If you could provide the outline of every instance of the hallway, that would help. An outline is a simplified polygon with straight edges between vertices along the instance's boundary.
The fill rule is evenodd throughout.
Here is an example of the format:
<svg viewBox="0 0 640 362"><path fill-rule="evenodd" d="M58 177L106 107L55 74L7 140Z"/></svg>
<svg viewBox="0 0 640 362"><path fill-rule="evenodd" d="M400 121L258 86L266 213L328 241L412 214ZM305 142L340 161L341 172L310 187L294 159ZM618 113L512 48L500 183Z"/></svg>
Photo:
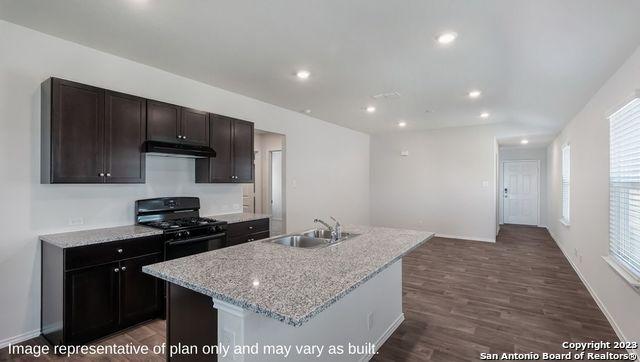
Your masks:
<svg viewBox="0 0 640 362"><path fill-rule="evenodd" d="M374 361L478 361L481 353L544 353L567 353L561 346L561 342L618 341L617 337L607 320L546 229L526 226L502 225L496 244L436 237L404 258L403 273L404 314L406 319L382 347Z"/></svg>

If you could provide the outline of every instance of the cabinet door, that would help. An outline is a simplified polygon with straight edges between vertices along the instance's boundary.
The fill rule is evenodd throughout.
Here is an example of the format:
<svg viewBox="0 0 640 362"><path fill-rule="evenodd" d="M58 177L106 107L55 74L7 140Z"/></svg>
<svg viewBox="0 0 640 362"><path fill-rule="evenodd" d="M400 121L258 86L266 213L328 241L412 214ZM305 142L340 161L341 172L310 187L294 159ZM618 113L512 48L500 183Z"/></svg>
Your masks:
<svg viewBox="0 0 640 362"><path fill-rule="evenodd" d="M234 182L254 182L254 125L250 122L239 120L233 120L233 156Z"/></svg>
<svg viewBox="0 0 640 362"><path fill-rule="evenodd" d="M204 146L209 146L209 114L205 112L186 108L182 108L180 134L182 137L182 142L188 144Z"/></svg>
<svg viewBox="0 0 640 362"><path fill-rule="evenodd" d="M147 102L147 139L150 140L176 143L180 141L179 134L180 112L180 107L175 105L149 100Z"/></svg>
<svg viewBox="0 0 640 362"><path fill-rule="evenodd" d="M65 338L68 344L82 343L110 333L118 329L119 321L118 315L119 289L119 263L111 263L87 268L66 273L65 324Z"/></svg>
<svg viewBox="0 0 640 362"><path fill-rule="evenodd" d="M159 316L162 310L162 301L163 297L162 284L160 280L152 276L142 272L142 266L156 263L161 261L161 254L159 253L122 261L120 265L121 285L120 298L121 304L120 314L122 327L129 326Z"/></svg>
<svg viewBox="0 0 640 362"><path fill-rule="evenodd" d="M231 141L232 119L220 115L210 114L210 145L216 153L216 157L207 159L196 159L196 182L201 183L230 183L234 181L232 178L231 149L232 143Z"/></svg>
<svg viewBox="0 0 640 362"><path fill-rule="evenodd" d="M104 90L98 88L58 79L54 79L52 87L51 162L51 183L104 183L103 157L104 153Z"/></svg>
<svg viewBox="0 0 640 362"><path fill-rule="evenodd" d="M107 91L105 97L105 168L106 182L113 183L145 183L145 155L141 151L141 146L146 138L146 99L115 92Z"/></svg>

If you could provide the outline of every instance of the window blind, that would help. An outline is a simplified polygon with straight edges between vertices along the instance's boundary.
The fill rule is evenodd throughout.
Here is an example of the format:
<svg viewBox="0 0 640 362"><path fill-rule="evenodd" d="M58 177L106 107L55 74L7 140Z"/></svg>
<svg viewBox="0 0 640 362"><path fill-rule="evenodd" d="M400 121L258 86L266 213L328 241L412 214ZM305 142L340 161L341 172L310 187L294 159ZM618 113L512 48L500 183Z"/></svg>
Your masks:
<svg viewBox="0 0 640 362"><path fill-rule="evenodd" d="M609 117L610 125L610 254L636 276L640 276L640 98L635 98Z"/></svg>
<svg viewBox="0 0 640 362"><path fill-rule="evenodd" d="M565 145L562 149L562 221L567 224L570 222L570 145Z"/></svg>

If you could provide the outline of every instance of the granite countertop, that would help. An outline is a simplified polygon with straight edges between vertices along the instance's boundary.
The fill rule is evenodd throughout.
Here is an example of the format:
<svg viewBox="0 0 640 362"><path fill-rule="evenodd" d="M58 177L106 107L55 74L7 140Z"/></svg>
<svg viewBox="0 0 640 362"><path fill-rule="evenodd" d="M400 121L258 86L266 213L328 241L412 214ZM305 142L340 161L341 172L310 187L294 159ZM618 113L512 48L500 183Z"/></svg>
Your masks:
<svg viewBox="0 0 640 362"><path fill-rule="evenodd" d="M207 216L205 217L212 218L218 220L225 221L228 223L236 223L256 220L261 219L269 218L272 216L268 214L252 213L247 213L244 212L240 213L235 213Z"/></svg>
<svg viewBox="0 0 640 362"><path fill-rule="evenodd" d="M285 246L261 240L142 267L143 271L151 275L223 301L295 326L300 326L341 298L412 250L431 238L434 234L429 232L364 226L346 226L345 231L360 235L333 246L316 249L305 249Z"/></svg>
<svg viewBox="0 0 640 362"><path fill-rule="evenodd" d="M131 225L118 227L95 229L62 233L43 235L38 237L44 241L62 248L68 248L96 244L129 239L163 234L162 230L147 227L138 225Z"/></svg>

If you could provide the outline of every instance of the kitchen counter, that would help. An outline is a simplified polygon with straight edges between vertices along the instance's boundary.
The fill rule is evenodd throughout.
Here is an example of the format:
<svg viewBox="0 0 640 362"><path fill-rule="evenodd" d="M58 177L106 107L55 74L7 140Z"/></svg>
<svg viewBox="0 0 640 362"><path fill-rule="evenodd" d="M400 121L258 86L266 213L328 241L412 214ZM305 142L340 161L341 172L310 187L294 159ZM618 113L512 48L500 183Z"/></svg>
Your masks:
<svg viewBox="0 0 640 362"><path fill-rule="evenodd" d="M256 220L263 219L272 217L268 214L252 213L246 213L235 213L218 215L208 216L205 217L223 221L225 221L228 223L237 223Z"/></svg>
<svg viewBox="0 0 640 362"><path fill-rule="evenodd" d="M163 231L158 229L137 225L130 225L117 227L85 230L72 232L42 235L38 237L44 241L61 248L69 248L109 242L157 235L161 235Z"/></svg>
<svg viewBox="0 0 640 362"><path fill-rule="evenodd" d="M310 249L290 247L262 240L142 267L143 271L149 274L231 305L272 318L293 326L301 326L318 314L400 259L406 254L434 236L431 232L362 226L345 227L346 232L361 234L339 244L324 248Z"/></svg>

